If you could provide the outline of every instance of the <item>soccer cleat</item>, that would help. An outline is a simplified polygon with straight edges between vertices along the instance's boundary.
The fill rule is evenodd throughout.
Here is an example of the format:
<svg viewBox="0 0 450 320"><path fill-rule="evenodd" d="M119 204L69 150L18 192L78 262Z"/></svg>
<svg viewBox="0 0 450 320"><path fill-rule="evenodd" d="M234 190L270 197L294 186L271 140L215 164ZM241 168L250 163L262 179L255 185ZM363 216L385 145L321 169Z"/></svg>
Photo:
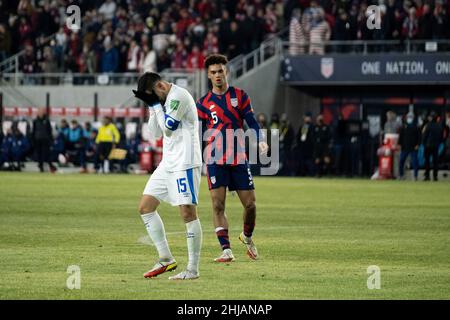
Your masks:
<svg viewBox="0 0 450 320"><path fill-rule="evenodd" d="M171 261L161 261L161 260L156 263L153 268L146 273L144 275L145 278L150 278L155 277L162 273L175 270L177 267L177 262L173 259L169 260Z"/></svg>
<svg viewBox="0 0 450 320"><path fill-rule="evenodd" d="M186 270L174 276L170 277L169 276L169 280L193 280L199 278L199 274L200 273L187 270Z"/></svg>
<svg viewBox="0 0 450 320"><path fill-rule="evenodd" d="M256 246L255 246L251 237L250 238L246 237L242 232L239 237L239 239L242 243L246 245L247 249L247 254L251 259L256 260L258 259L258 252Z"/></svg>
<svg viewBox="0 0 450 320"><path fill-rule="evenodd" d="M231 249L225 249L220 257L214 259L215 263L216 262L226 263L231 262L235 260L235 257L234 257L232 252Z"/></svg>

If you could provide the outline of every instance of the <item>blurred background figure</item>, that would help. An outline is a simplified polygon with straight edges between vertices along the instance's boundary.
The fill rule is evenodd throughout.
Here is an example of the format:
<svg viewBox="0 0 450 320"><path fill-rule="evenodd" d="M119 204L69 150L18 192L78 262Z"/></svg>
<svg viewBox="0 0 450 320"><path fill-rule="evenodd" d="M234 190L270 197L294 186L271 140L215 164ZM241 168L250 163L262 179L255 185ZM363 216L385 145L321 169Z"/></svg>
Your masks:
<svg viewBox="0 0 450 320"><path fill-rule="evenodd" d="M401 151L400 158L400 167L399 169L400 179L404 179L404 169L405 163L409 155L411 166L414 171L414 180L416 180L417 182L418 176L419 165L418 160L418 151L420 143L421 135L420 130L417 126L414 121L414 114L409 112L406 116L405 122L400 130L399 138L399 142L398 144Z"/></svg>
<svg viewBox="0 0 450 320"><path fill-rule="evenodd" d="M290 42L289 53L291 55L295 55L304 54L305 52L306 40L306 36L304 28L301 22L301 9L297 8L293 10L292 15L289 26L289 44Z"/></svg>
<svg viewBox="0 0 450 320"><path fill-rule="evenodd" d="M312 120L312 112L306 112L303 118L303 123L298 132L296 136L296 144L298 164L298 173L303 176L312 176L315 174L314 165L313 155L314 151L314 126Z"/></svg>
<svg viewBox="0 0 450 320"><path fill-rule="evenodd" d="M287 118L287 114L283 113L280 118L279 135L280 166L279 175L286 175L290 176L294 174L293 170L294 166L292 159L292 147L295 135L294 129L290 123Z"/></svg>
<svg viewBox="0 0 450 320"><path fill-rule="evenodd" d="M428 123L424 126L422 134L423 137L422 142L424 146L425 150L424 154L425 160L425 175L424 180L429 182L430 178L430 171L431 167L430 162L434 163L433 164L433 180L438 181L439 160L439 145L443 142L444 132L443 128L438 122L437 114L432 111L428 117Z"/></svg>
<svg viewBox="0 0 450 320"><path fill-rule="evenodd" d="M1 148L0 161L0 169L15 171L21 171L25 157L30 148L30 144L28 140L20 131L17 126L17 123L14 123L0 143Z"/></svg>
<svg viewBox="0 0 450 320"><path fill-rule="evenodd" d="M40 172L44 172L44 163L48 163L50 171L53 173L56 172L56 168L53 164L50 158L50 148L53 142L52 130L50 122L47 117L45 109L39 109L37 118L33 122L32 139L38 165Z"/></svg>
<svg viewBox="0 0 450 320"><path fill-rule="evenodd" d="M108 158L111 151L120 140L120 134L116 126L112 123L112 119L109 117L105 117L102 122L102 126L99 128L98 133L96 139L95 169L97 173L110 173L110 162ZM100 166L103 168L100 170Z"/></svg>
<svg viewBox="0 0 450 320"><path fill-rule="evenodd" d="M330 153L331 134L329 126L324 123L323 115L318 115L316 119L316 125L314 128L314 162L316 166L316 173L318 177L329 174L330 162L331 162Z"/></svg>

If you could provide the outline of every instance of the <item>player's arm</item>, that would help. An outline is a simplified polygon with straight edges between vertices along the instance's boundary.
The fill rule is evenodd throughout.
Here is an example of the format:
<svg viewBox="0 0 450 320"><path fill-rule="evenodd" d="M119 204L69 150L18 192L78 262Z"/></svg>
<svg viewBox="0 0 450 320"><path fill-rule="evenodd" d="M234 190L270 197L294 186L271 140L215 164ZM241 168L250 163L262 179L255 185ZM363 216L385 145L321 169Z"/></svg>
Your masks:
<svg viewBox="0 0 450 320"><path fill-rule="evenodd" d="M166 100L165 105L165 111L160 103L154 104L153 108L155 112L157 121L163 133L168 136L171 136L173 132L179 129L181 120L183 117L188 107L189 99L182 94L176 96Z"/></svg>
<svg viewBox="0 0 450 320"><path fill-rule="evenodd" d="M166 108L167 112L165 112L158 98L155 93L150 94L146 92L139 91L133 90L135 97L143 101L147 104L150 109L154 111L154 116L156 123L161 131L163 133L167 136L171 136L173 131L175 131L178 127L182 117L185 111L184 101L171 99L173 100L165 102L168 103ZM157 131L153 123L148 123L152 125L152 131L157 133Z"/></svg>
<svg viewBox="0 0 450 320"><path fill-rule="evenodd" d="M256 134L259 148L262 154L266 154L268 151L268 146L265 141L265 137L260 130L261 129L256 119L251 103L250 99L244 91L241 99L240 110L241 115L244 119L248 127L254 130Z"/></svg>
<svg viewBox="0 0 450 320"><path fill-rule="evenodd" d="M197 101L196 104L197 109L198 119L201 124L202 132L201 131L202 135L207 130L207 126L208 118L207 109L202 105L200 101Z"/></svg>
<svg viewBox="0 0 450 320"><path fill-rule="evenodd" d="M157 139L161 138L161 137L163 133L158 124L156 114L153 108L149 108L149 112L148 127L151 137L156 140Z"/></svg>

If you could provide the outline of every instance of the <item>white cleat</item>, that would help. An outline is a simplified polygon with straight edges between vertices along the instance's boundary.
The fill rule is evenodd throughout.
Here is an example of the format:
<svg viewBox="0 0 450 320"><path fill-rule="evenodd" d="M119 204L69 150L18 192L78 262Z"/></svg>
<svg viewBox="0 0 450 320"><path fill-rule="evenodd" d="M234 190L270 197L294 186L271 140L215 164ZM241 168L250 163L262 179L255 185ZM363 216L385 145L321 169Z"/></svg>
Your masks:
<svg viewBox="0 0 450 320"><path fill-rule="evenodd" d="M255 246L251 237L250 238L246 237L242 232L239 237L239 239L242 243L246 245L247 249L247 254L251 259L256 260L258 259L258 252L256 246Z"/></svg>
<svg viewBox="0 0 450 320"><path fill-rule="evenodd" d="M191 280L199 278L199 274L200 273L187 270L184 271L174 276L170 277L169 276L169 280Z"/></svg>
<svg viewBox="0 0 450 320"><path fill-rule="evenodd" d="M214 259L215 263L216 262L226 263L231 262L235 260L235 258L231 250L232 249L225 249L220 257Z"/></svg>

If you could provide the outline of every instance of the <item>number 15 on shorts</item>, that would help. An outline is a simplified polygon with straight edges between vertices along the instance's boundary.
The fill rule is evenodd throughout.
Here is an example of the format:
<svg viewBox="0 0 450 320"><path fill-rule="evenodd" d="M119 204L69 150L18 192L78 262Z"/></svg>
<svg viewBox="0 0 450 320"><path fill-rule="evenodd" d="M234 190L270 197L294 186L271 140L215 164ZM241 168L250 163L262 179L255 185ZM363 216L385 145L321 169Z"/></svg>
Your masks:
<svg viewBox="0 0 450 320"><path fill-rule="evenodd" d="M181 179L177 179L178 194L179 193L185 193L187 191L186 182L186 178L179 178Z"/></svg>

